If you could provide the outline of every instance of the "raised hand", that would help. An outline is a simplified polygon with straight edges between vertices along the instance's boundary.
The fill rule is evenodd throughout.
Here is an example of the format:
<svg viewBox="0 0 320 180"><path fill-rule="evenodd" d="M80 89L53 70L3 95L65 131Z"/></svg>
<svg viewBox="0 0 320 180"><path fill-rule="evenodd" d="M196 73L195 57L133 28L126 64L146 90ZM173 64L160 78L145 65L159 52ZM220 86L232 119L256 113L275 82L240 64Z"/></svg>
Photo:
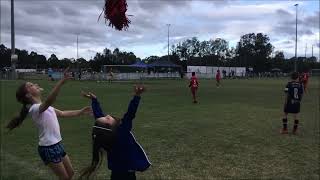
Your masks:
<svg viewBox="0 0 320 180"><path fill-rule="evenodd" d="M140 96L146 89L143 85L136 85L135 87L134 85L134 89L135 95L136 95Z"/></svg>
<svg viewBox="0 0 320 180"><path fill-rule="evenodd" d="M91 115L93 112L91 107L89 106L85 107L81 109L81 114L84 115Z"/></svg>
<svg viewBox="0 0 320 180"><path fill-rule="evenodd" d="M71 67L68 67L64 70L63 75L64 75L63 78L64 82L66 80L73 79L73 78L70 72L69 73L69 68Z"/></svg>
<svg viewBox="0 0 320 180"><path fill-rule="evenodd" d="M69 68L69 67L64 70L64 76L55 86L50 93L45 101L40 105L39 110L40 113L44 112L45 110L55 102L56 98L57 97L60 90L60 89L65 82L67 80L72 78L68 72Z"/></svg>
<svg viewBox="0 0 320 180"><path fill-rule="evenodd" d="M90 99L95 98L96 98L96 94L95 96L94 94L90 92L86 92L82 91L81 93L83 97L90 98Z"/></svg>

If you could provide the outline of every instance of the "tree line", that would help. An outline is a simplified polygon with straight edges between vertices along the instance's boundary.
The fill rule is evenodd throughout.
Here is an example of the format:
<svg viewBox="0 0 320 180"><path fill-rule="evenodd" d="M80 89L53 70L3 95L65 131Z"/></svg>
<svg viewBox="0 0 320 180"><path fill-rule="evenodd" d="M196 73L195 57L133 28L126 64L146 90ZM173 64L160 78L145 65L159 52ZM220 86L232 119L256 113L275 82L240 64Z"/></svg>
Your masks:
<svg viewBox="0 0 320 180"><path fill-rule="evenodd" d="M141 59L132 52L120 51L117 47L113 50L106 48L102 52L96 53L92 59L87 60L83 58L76 59L68 58L58 59L56 55L52 54L48 59L44 56L33 51L29 53L27 50L15 50L18 57L17 68L35 68L39 69L56 68L64 68L68 66L75 68L90 68L94 71L100 71L103 65L129 65L134 63L137 61L142 61L146 63L153 63L154 61L170 59L173 63L180 65L186 70L186 67L191 65L198 66L210 66L241 67L253 68L255 72L267 72L277 68L284 72L289 72L293 70L295 57L286 59L282 51L274 51L274 47L270 42L270 38L266 35L262 33L250 33L242 36L234 49L234 47L229 48L229 42L222 38L210 39L211 40L200 41L195 37L183 41L173 45L170 48L170 56L151 56ZM304 71L317 68L320 68L320 64L317 60L317 58L313 56L314 57L298 57L297 63L298 71ZM10 59L11 55L11 49L7 48L1 43L0 48L1 68L6 67L11 65Z"/></svg>

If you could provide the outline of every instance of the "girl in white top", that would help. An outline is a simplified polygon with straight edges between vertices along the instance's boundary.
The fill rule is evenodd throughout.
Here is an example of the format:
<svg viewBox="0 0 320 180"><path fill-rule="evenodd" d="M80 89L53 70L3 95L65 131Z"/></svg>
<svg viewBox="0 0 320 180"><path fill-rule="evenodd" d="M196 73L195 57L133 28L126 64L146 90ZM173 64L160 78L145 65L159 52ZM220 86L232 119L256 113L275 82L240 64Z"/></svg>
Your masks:
<svg viewBox="0 0 320 180"><path fill-rule="evenodd" d="M39 155L46 165L48 165L59 178L65 180L72 179L74 172L70 160L68 156L65 152L61 141L60 126L57 117L72 117L79 116L83 114L90 114L92 111L90 107L85 107L79 110L66 111L62 111L50 106L54 103L62 85L67 81L65 80L71 79L67 68L64 72L64 76L55 86L47 98L43 103L41 97L41 92L43 89L37 84L29 82L24 83L17 89L16 94L17 101L24 105L23 106L20 112L19 116L15 117L8 123L7 128L11 130L19 126L23 121L29 112L35 124L38 129L39 135L39 145L38 147Z"/></svg>

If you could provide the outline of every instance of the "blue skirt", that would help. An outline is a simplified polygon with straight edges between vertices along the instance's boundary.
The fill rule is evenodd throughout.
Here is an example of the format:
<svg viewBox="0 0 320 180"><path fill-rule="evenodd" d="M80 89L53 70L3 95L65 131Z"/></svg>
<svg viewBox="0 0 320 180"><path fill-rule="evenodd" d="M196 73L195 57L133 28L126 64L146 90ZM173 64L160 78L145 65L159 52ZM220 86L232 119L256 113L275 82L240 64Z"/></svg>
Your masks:
<svg viewBox="0 0 320 180"><path fill-rule="evenodd" d="M38 146L38 151L40 156L42 160L45 164L46 165L50 163L59 163L61 162L63 158L66 154L64 150L64 148L61 142L59 142L53 145L47 146Z"/></svg>

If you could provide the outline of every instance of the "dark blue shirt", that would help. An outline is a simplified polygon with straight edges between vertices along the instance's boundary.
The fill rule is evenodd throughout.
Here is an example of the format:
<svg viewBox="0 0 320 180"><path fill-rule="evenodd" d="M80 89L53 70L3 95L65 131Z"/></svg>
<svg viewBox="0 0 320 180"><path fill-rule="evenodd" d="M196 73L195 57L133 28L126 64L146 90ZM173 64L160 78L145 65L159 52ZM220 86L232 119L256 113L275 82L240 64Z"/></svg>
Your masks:
<svg viewBox="0 0 320 180"><path fill-rule="evenodd" d="M136 112L141 98L140 96L134 96L132 100L130 101L129 105L128 110L122 118L121 123L117 129L117 138L111 149L108 153L107 157L108 163L108 168L113 171L119 172L136 171L143 171L149 168L151 164L146 154L140 144L136 140L134 136L131 131L132 127L132 122L135 117ZM104 115L97 100L98 99L92 99L92 107L95 118L103 117Z"/></svg>
<svg viewBox="0 0 320 180"><path fill-rule="evenodd" d="M303 91L303 85L301 83L293 81L289 82L288 82L287 86L286 84L285 92L287 93L287 98L288 96L287 102L289 102L293 104L294 103L300 103L302 99Z"/></svg>

